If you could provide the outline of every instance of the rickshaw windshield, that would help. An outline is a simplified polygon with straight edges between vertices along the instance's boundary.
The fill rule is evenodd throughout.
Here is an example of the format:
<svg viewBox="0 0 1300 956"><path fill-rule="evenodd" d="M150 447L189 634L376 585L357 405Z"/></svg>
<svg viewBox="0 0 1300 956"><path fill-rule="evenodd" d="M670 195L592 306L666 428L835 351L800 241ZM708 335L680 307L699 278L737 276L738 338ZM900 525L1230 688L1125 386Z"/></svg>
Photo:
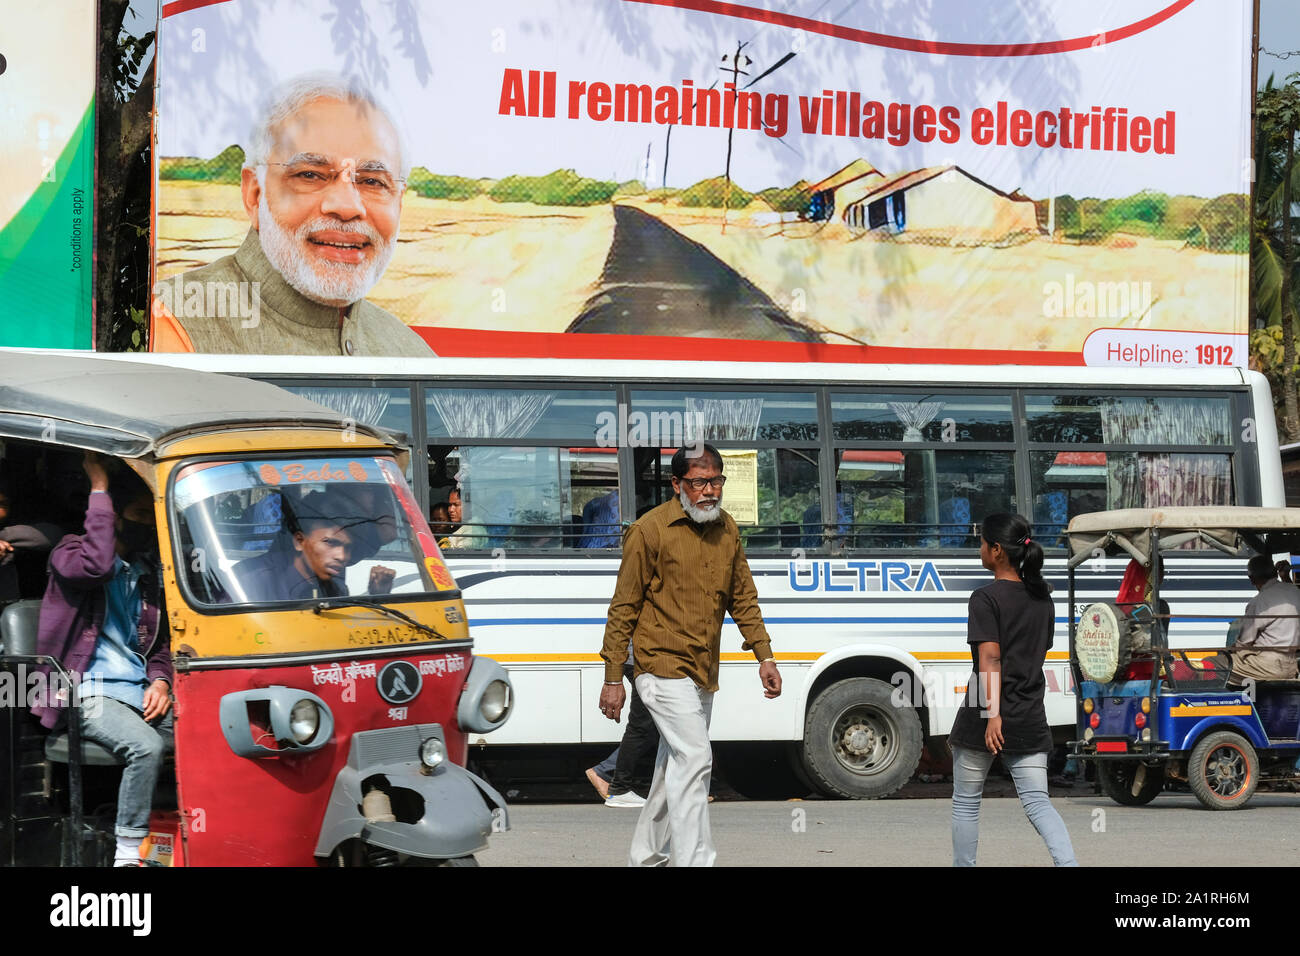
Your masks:
<svg viewBox="0 0 1300 956"><path fill-rule="evenodd" d="M176 559L190 597L199 606L294 604L352 597L367 601L384 600L388 595L419 596L454 587L424 519L395 462L388 458L342 456L208 461L181 465L171 486L169 506L180 549Z"/></svg>

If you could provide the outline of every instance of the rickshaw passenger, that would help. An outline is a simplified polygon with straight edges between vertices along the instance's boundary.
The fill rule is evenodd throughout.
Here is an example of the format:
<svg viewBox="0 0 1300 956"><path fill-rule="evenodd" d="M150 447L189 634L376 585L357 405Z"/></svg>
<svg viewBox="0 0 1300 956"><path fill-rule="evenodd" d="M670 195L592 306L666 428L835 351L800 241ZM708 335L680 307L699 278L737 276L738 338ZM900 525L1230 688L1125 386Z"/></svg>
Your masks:
<svg viewBox="0 0 1300 956"><path fill-rule="evenodd" d="M38 653L52 656L81 678L78 688L83 735L127 761L117 797L115 866L140 865L139 847L147 832L153 792L171 734L170 699L172 665L163 609L152 493L135 475L124 469L110 477L98 455L88 451L83 465L91 484L85 519L85 534L65 536L50 554L50 577L39 616ZM63 712L54 700L44 700L32 709L45 728L53 728Z"/></svg>
<svg viewBox="0 0 1300 956"><path fill-rule="evenodd" d="M1270 555L1255 555L1247 564L1248 577L1259 592L1246 606L1240 632L1230 656L1232 665L1229 686L1241 686L1245 680L1288 680L1297 678L1296 649L1300 639L1300 590L1278 579L1276 569Z"/></svg>
<svg viewBox="0 0 1300 956"><path fill-rule="evenodd" d="M291 512L292 548L273 547L263 555L240 562L234 569L252 603L308 600L349 595L344 572L357 559L354 552L373 554L378 548L377 542L357 541L360 525L374 523L372 519L358 515L357 503L344 495L318 490L308 495L295 506L284 505ZM367 594L385 594L391 590L396 571L376 564L371 570Z"/></svg>

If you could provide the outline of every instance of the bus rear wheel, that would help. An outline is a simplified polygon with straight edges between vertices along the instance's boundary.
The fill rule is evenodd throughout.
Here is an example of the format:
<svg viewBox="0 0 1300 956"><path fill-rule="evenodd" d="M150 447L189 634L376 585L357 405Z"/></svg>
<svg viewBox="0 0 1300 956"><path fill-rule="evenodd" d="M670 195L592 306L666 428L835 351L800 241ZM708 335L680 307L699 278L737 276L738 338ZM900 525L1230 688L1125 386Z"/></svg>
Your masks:
<svg viewBox="0 0 1300 956"><path fill-rule="evenodd" d="M1163 766L1149 767L1135 761L1099 762L1098 771L1100 784L1104 793L1116 803L1127 806L1140 806L1151 802L1163 789L1165 775Z"/></svg>
<svg viewBox="0 0 1300 956"><path fill-rule="evenodd" d="M924 738L918 713L910 706L897 706L891 699L895 688L872 678L853 678L833 683L820 692L807 712L803 745L803 765L815 788L825 795L854 799L883 798L908 783L920 760Z"/></svg>
<svg viewBox="0 0 1300 956"><path fill-rule="evenodd" d="M1204 736L1193 748L1188 760L1188 782L1194 794L1205 808L1215 810L1233 810L1245 806L1255 791L1259 777L1258 758L1251 743L1240 735L1230 731L1220 731Z"/></svg>

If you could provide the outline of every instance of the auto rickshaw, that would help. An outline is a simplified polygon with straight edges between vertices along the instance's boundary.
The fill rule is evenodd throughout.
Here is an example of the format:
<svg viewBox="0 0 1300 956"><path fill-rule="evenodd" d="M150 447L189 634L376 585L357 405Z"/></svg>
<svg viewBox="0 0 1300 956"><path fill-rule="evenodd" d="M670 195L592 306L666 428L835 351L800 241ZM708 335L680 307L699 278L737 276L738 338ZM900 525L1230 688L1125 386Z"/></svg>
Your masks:
<svg viewBox="0 0 1300 956"><path fill-rule="evenodd" d="M1071 520L1065 533L1068 546L1070 662L1077 686L1077 738L1069 744L1069 754L1095 763L1102 790L1118 804L1144 806L1160 794L1169 780L1185 783L1206 809L1229 810L1246 806L1260 782L1300 782L1295 766L1300 753L1300 680L1244 681L1232 676L1231 654L1224 646L1169 646L1169 621L1179 622L1180 614L1160 613L1161 566L1170 554L1189 548L1211 549L1243 560L1233 576L1244 576L1246 556L1300 552L1300 509L1224 506L1121 510L1080 515ZM1129 556L1147 570L1150 594L1145 600L1076 603L1076 572L1087 562L1109 555ZM1229 617L1238 618L1244 601L1233 614L1214 619L1227 633Z"/></svg>
<svg viewBox="0 0 1300 956"><path fill-rule="evenodd" d="M152 492L159 539L159 574L174 672L174 775L164 768L142 853L146 865L472 865L493 831L508 827L505 800L466 768L467 735L491 732L509 717L513 692L506 671L492 660L473 656L462 599L404 477L409 455L397 438L268 384L232 377L67 353L0 352L0 457L39 510L43 494L68 496L70 478L49 465L93 451L140 476ZM40 593L6 605L0 619L0 855L5 864L98 864L112 848L114 783L95 783L118 758L80 735L77 693L63 694L69 719L47 736L30 716L24 694L76 683L59 661L36 654ZM334 509L314 518L346 530L346 564L306 597L266 586L311 514L312 501Z"/></svg>

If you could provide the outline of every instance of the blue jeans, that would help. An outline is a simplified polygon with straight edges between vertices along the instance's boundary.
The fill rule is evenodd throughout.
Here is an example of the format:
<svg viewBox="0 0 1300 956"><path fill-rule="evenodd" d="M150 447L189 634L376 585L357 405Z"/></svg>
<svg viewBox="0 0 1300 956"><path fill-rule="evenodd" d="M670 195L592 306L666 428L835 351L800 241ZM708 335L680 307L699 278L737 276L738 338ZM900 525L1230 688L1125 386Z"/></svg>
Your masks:
<svg viewBox="0 0 1300 956"><path fill-rule="evenodd" d="M115 832L118 837L143 838L149 834L148 825L155 787L165 752L172 746L172 711L150 723L146 722L139 711L112 697L98 696L81 701L82 733L84 738L93 741L126 761L119 790Z"/></svg>
<svg viewBox="0 0 1300 956"><path fill-rule="evenodd" d="M1069 836L1059 815L1049 802L1047 784L1047 753L1012 754L1004 752L1001 756L1004 764L1011 773L1019 798L1028 818L1045 842L1056 866L1077 866ZM975 866L980 807L984 783L995 756L986 750L975 750L953 745L953 774L952 837L954 866Z"/></svg>

